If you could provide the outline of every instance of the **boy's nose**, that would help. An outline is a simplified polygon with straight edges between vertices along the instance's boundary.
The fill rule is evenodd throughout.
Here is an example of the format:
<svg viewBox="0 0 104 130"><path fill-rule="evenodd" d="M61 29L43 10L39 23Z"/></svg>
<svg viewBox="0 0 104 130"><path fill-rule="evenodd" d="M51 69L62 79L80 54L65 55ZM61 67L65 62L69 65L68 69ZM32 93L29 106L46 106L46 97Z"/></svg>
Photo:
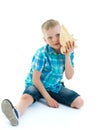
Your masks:
<svg viewBox="0 0 104 130"><path fill-rule="evenodd" d="M56 38L55 36L53 39L53 42L57 42L58 40L57 36Z"/></svg>

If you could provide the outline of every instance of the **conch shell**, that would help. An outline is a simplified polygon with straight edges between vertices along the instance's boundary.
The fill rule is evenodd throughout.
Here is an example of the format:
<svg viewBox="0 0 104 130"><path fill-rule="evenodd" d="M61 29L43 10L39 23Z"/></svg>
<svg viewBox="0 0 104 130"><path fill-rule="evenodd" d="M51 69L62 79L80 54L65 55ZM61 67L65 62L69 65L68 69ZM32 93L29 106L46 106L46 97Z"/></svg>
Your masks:
<svg viewBox="0 0 104 130"><path fill-rule="evenodd" d="M67 30L64 25L61 26L60 39L60 43L62 46L60 50L62 54L66 53L66 47L65 49L66 43L66 42L70 41L71 42L75 42L77 40L72 36L74 35L69 34L69 32ZM77 47L76 45L75 48Z"/></svg>

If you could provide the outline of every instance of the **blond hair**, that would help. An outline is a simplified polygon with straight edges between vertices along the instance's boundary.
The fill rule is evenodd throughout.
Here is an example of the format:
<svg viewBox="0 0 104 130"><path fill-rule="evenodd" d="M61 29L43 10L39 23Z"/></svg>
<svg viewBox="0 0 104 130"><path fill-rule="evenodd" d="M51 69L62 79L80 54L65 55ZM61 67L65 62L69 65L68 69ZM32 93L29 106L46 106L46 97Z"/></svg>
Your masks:
<svg viewBox="0 0 104 130"><path fill-rule="evenodd" d="M41 29L44 34L45 29L46 31L49 30L49 28L52 28L58 25L60 25L59 21L52 19L50 19L46 21L42 24Z"/></svg>

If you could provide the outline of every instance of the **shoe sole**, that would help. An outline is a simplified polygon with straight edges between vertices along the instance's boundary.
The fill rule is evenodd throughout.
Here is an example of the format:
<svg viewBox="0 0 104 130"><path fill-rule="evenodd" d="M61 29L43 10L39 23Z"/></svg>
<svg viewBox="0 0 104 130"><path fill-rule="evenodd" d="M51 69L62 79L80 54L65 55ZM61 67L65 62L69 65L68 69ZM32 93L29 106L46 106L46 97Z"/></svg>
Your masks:
<svg viewBox="0 0 104 130"><path fill-rule="evenodd" d="M8 99L7 99L3 100L3 101L1 105L1 107L2 111L7 118L10 122L12 126L14 126L18 125L19 121L18 123L18 118L16 116L13 105L12 104Z"/></svg>

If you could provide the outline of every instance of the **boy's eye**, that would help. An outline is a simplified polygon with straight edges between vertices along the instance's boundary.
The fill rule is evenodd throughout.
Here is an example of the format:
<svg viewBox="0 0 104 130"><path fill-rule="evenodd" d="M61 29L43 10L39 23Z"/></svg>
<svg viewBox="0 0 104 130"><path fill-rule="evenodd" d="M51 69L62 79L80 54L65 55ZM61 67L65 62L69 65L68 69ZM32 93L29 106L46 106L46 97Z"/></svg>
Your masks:
<svg viewBox="0 0 104 130"><path fill-rule="evenodd" d="M53 37L48 37L49 40L53 39L51 38Z"/></svg>
<svg viewBox="0 0 104 130"><path fill-rule="evenodd" d="M56 34L56 37L59 37L60 35L61 34Z"/></svg>

